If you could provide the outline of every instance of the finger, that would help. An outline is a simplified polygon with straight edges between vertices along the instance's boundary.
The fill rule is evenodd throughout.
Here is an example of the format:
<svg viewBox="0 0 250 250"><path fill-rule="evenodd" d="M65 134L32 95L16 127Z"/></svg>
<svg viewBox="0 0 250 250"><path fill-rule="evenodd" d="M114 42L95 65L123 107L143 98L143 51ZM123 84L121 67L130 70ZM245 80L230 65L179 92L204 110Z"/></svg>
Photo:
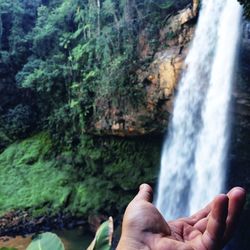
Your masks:
<svg viewBox="0 0 250 250"><path fill-rule="evenodd" d="M222 240L224 233L226 225L226 220L228 212L228 204L229 200L227 195L218 195L214 200L212 204L212 209L210 214L208 220L207 226L202 238L203 242L208 249L215 249L221 245L222 244Z"/></svg>
<svg viewBox="0 0 250 250"><path fill-rule="evenodd" d="M142 200L150 202L152 202L153 198L153 191L151 187L147 184L142 184L139 189L139 191L137 195L135 196L134 200L139 201L137 200Z"/></svg>
<svg viewBox="0 0 250 250"><path fill-rule="evenodd" d="M226 222L226 231L224 237L224 244L228 242L232 235L236 227L239 220L239 218L244 206L246 198L246 192L243 188L237 187L235 188L233 188L227 195L229 199L228 216Z"/></svg>
<svg viewBox="0 0 250 250"><path fill-rule="evenodd" d="M212 202L210 203L204 208L190 217L185 218L181 219L183 220L189 224L192 225L194 225L208 216L211 211L212 203Z"/></svg>

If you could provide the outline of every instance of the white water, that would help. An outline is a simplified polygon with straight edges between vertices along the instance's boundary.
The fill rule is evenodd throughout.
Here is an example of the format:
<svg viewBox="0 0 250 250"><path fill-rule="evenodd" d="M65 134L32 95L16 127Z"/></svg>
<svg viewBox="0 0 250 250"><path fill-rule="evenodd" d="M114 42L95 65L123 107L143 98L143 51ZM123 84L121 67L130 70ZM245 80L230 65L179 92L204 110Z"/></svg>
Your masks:
<svg viewBox="0 0 250 250"><path fill-rule="evenodd" d="M179 84L179 90L175 102L172 120L162 153L161 166L158 188L157 207L168 220L188 215L201 208L217 194L223 191L226 171L226 158L229 133L228 124L228 113L233 79L233 75L239 35L242 10L237 0L203 0L198 23L194 39L185 63L186 69Z"/></svg>

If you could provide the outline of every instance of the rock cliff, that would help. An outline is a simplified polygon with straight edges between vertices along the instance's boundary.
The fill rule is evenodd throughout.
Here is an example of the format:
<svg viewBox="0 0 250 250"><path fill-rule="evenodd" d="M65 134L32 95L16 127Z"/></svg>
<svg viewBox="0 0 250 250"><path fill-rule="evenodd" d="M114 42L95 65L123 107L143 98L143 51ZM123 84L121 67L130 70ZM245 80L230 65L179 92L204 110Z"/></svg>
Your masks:
<svg viewBox="0 0 250 250"><path fill-rule="evenodd" d="M235 87L233 94L233 108L232 112L233 124L232 146L231 151L231 160L230 183L232 186L239 183L239 181L242 186L246 186L250 190L250 183L246 180L245 176L250 176L249 163L250 165L249 149L250 151L250 88L249 84L250 76L250 21L245 21L243 25L243 30L242 34L241 47L239 55L239 62Z"/></svg>
<svg viewBox="0 0 250 250"><path fill-rule="evenodd" d="M235 86L232 100L233 102L231 116L232 114L232 133L228 174L228 188L236 186L243 186L248 192L247 201L240 225L234 241L232 241L229 249L249 249L249 236L250 232L248 223L250 219L250 197L249 193L250 189L250 183L249 179L250 173L250 158L249 154L250 146L250 88L249 84L250 78L250 21L245 21L243 25L243 30L242 34L241 47L239 54L239 64L237 70Z"/></svg>
<svg viewBox="0 0 250 250"><path fill-rule="evenodd" d="M89 132L96 134L108 135L129 136L160 133L164 132L167 126L169 115L171 114L173 98L183 65L187 52L187 48L192 38L194 31L194 27L197 17L198 9L198 1L194 1L193 5L189 5L185 9L181 10L175 15L166 17L166 26L160 30L159 39L159 48L152 58L153 58L147 67L143 66L136 70L136 77L142 92L144 100L140 106L133 106L126 96L119 98L119 103L113 104L110 100L97 98L92 122L90 127ZM140 42L138 46L141 51L142 60L150 56L152 52L149 45L146 41L145 36L145 32L142 32Z"/></svg>

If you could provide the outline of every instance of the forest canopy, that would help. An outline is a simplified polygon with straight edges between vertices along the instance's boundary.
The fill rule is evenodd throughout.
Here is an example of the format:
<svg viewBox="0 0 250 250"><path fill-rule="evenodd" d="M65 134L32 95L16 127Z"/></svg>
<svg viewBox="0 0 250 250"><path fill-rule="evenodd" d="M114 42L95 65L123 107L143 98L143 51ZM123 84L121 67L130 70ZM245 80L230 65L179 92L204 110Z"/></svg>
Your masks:
<svg viewBox="0 0 250 250"><path fill-rule="evenodd" d="M0 72L1 84L0 91L1 103L0 110L2 131L10 138L25 137L28 131L33 131L37 126L48 129L55 135L64 133L65 129L71 133L83 131L93 113L95 106L95 96L109 98L114 102L121 96L128 96L132 102L139 102L140 85L134 75L136 68L146 60L139 58L138 41L140 32L145 32L152 52L157 48L159 30L167 16L190 1L168 1L124 0L120 1L108 0L50 0L0 0L0 17Z"/></svg>

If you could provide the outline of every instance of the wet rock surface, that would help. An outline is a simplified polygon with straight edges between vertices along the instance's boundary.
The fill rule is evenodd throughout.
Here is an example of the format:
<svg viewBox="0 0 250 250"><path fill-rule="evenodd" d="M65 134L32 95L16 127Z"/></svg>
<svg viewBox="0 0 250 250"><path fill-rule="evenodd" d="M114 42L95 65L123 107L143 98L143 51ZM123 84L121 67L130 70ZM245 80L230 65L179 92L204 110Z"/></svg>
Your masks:
<svg viewBox="0 0 250 250"><path fill-rule="evenodd" d="M78 218L69 214L58 214L51 216L46 215L37 217L34 218L29 212L25 211L14 211L5 214L4 216L0 217L0 237L23 235L23 236L32 234L42 232L50 231L58 229L71 229L80 226L88 226L88 222L87 222L80 218ZM1 239L4 240L4 238Z"/></svg>
<svg viewBox="0 0 250 250"><path fill-rule="evenodd" d="M241 185L245 187L250 191L250 182L247 176L250 176L250 168L249 170L250 158L249 152L250 148L250 88L249 84L250 78L250 34L250 27L249 22L245 22L243 26L243 37L239 57L239 63L237 72L237 76L232 99L233 99L231 114L232 116L232 133L230 154L231 158L230 162L229 179L229 185L231 186L236 184Z"/></svg>
<svg viewBox="0 0 250 250"><path fill-rule="evenodd" d="M187 48L192 38L194 32L194 28L197 18L197 7L194 2L193 6L188 6L184 9L179 11L176 15L166 17L166 26L160 30L159 38L160 44L158 51L154 56L148 66L143 66L136 71L136 77L141 89L140 91L143 101L133 105L133 100L126 96L120 96L118 102L114 104L109 98L96 98L96 103L92 121L87 132L94 134L124 136L132 136L150 134L157 134L162 133L166 130L168 122L172 109L173 98L176 91L176 87L183 65L184 60L187 54ZM143 59L150 51L145 41L145 38L141 38L143 51L142 55ZM136 99L141 97L135 97Z"/></svg>
<svg viewBox="0 0 250 250"><path fill-rule="evenodd" d="M249 250L249 239L250 231L249 227L250 215L250 167L250 124L250 62L250 21L245 21L243 25L243 30L242 34L241 47L239 55L239 64L237 68L237 74L235 87L234 87L231 117L232 121L232 132L230 153L229 158L228 181L228 189L229 189L235 186L242 186L248 191L247 202L235 239L231 243L227 250L233 250L238 249L245 250Z"/></svg>

